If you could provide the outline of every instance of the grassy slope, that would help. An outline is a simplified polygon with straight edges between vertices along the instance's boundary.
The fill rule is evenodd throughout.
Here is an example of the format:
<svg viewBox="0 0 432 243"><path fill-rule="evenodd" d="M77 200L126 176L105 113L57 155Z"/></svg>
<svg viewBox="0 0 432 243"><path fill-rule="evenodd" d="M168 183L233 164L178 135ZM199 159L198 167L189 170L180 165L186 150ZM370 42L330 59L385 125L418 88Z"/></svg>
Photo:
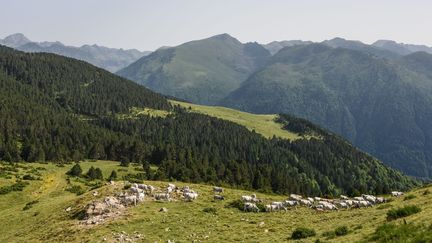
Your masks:
<svg viewBox="0 0 432 243"><path fill-rule="evenodd" d="M250 130L254 130L265 137L270 138L274 136L283 138L293 140L300 138L300 135L282 129L282 124L275 122L277 115L272 114L264 115L259 115L240 111L228 108L215 106L210 106L198 105L184 102L176 101L171 100L170 102L175 105L177 104L187 108L191 107L191 111L200 113L215 117L237 123L248 128Z"/></svg>
<svg viewBox="0 0 432 243"><path fill-rule="evenodd" d="M385 222L386 213L388 209L379 209L375 207L366 209L342 210L338 212L318 213L306 208L302 208L284 213L244 213L232 208L224 208L229 202L251 192L232 189L226 189L224 193L226 200L222 202L212 202L212 186L188 184L200 194L197 201L188 203L182 201L165 203L146 201L135 208L129 208L127 214L115 220L101 225L85 228L77 225L77 221L70 218L69 214L63 210L70 205L73 209L84 206L87 202L96 199L89 193L78 196L63 190L67 187L65 172L72 166L58 167L52 164L30 164L34 167L41 166L48 170L42 172L43 181L34 181L22 192L13 192L6 195L0 195L0 221L2 225L0 229L0 242L27 242L32 241L57 242L61 241L76 242L99 242L105 237L111 242L113 232L125 232L131 234L136 231L144 235L144 242L165 242L169 239L178 242L189 242L193 240L202 240L208 242L242 241L251 242L279 242L287 240L294 228L301 226L313 227L317 232L317 237L306 239L313 242L316 238L324 239L321 233L334 229L339 226L348 226L351 232L346 236L332 239L338 241L350 242L363 240L374 232L375 228ZM417 198L407 201L399 198L389 204L393 207L415 204L424 209L421 213L405 218L407 222L429 222L432 213L431 194L425 196L421 194L427 189L419 189L412 192ZM106 178L112 169L121 169L117 163L104 161L86 162L81 164L85 172L91 165L102 168ZM258 193L258 197L267 200L282 200L286 196L267 195ZM102 197L113 190L113 186L106 186L97 189ZM23 206L28 202L36 199L40 201L29 210L22 211ZM217 209L217 215L206 213L201 210L207 207L213 207ZM152 185L161 186L166 185L166 182L147 182ZM0 186L10 184L8 180L0 179ZM166 207L169 211L164 214L157 211L162 207ZM260 221L266 223L261 227L257 226ZM187 184L177 182L178 187ZM128 171L134 171L134 167L129 167ZM362 229L353 229L361 225ZM34 216L36 212L40 213Z"/></svg>

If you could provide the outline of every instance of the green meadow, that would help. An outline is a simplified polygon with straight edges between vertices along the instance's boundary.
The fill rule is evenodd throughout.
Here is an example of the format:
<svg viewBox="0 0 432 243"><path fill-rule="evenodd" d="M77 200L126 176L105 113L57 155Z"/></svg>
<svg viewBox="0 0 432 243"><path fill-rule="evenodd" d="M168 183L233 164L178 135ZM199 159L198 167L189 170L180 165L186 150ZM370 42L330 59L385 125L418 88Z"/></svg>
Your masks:
<svg viewBox="0 0 432 243"><path fill-rule="evenodd" d="M142 167L135 165L121 167L119 162L100 161L80 163L84 173L92 166L102 169L104 179L110 175L112 170L117 171L118 179L113 186L104 181L95 186L81 179L71 178L68 182L66 173L73 164L61 166L50 163L19 163L12 166L5 163L0 164L0 187L11 185L25 175L32 175L36 180L24 180L29 183L22 191L13 191L0 196L0 220L3 224L0 228L0 242L100 242L104 240L115 242L113 233L141 234L143 236L136 242L166 242L170 240L176 242L278 242L290 241L292 232L299 227L306 227L316 231L316 235L305 239L301 242L314 242L318 239L322 242L370 242L376 229L387 222L387 211L409 205L417 205L422 211L390 222L397 225L412 224L429 227L432 211L432 192L432 187L419 188L390 202L369 208L342 210L330 212L318 212L308 208L300 207L287 212L259 213L246 213L228 205L243 195L254 193L266 203L286 199L287 195L273 195L227 188L224 191L225 200L215 202L213 198L212 186L179 182L171 182L180 187L187 185L199 193L198 200L191 202L185 202L180 199L170 202L156 202L149 197L137 206L128 208L123 215L98 225L82 225L73 215L84 208L91 201L100 200L124 189L123 175L139 173ZM80 185L86 192L79 196L66 190L72 185ZM347 227L348 232L341 236L330 235L337 227ZM144 183L163 188L169 182L153 181L144 181ZM167 208L169 212L158 212L163 207ZM67 207L71 207L71 211L65 212ZM98 196L93 196L94 191L98 192ZM28 208L24 209L29 204Z"/></svg>

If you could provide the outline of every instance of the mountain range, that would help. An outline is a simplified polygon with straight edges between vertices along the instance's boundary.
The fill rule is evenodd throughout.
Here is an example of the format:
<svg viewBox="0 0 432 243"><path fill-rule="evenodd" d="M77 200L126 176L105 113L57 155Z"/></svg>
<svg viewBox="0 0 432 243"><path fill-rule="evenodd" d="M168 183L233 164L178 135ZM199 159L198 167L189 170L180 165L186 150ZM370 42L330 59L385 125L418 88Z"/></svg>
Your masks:
<svg viewBox="0 0 432 243"><path fill-rule="evenodd" d="M147 51L142 52L135 49L130 49L128 50L111 48L95 45L84 45L80 47L67 46L58 41L54 42L35 42L30 40L21 33L17 33L6 37L4 39L0 39L0 44L14 48L26 52L42 52L53 53L85 61L112 72L117 71L127 66L142 57L151 53Z"/></svg>
<svg viewBox="0 0 432 243"><path fill-rule="evenodd" d="M267 138L237 123L194 112L173 104L163 96L155 93L142 86L82 61L47 53L25 53L0 45L0 99L2 105L0 109L0 160L11 162L20 161L50 161L63 162L93 159L141 163L144 169L139 179L165 180L172 179L188 182L219 184L278 193L302 193L308 195L337 195L342 193L352 195L367 193L381 194L394 190L406 190L416 184L413 180L386 166L373 157L358 150L345 140L307 121L283 114L277 118L280 127L296 134L298 139L291 141L275 137ZM151 164L157 170L150 169Z"/></svg>
<svg viewBox="0 0 432 243"><path fill-rule="evenodd" d="M363 150L377 157L393 167L401 170L410 175L426 178L432 176L432 123L429 122L432 117L432 90L431 55L425 52L416 52L420 46L397 44L390 45L388 41L378 41L370 46L361 42L336 38L319 43L299 41L273 42L263 46L253 42L244 44L229 35L225 34L201 40L189 42L179 46L152 53L118 72L122 76L135 81L155 91L199 104L221 105L255 113L287 113L310 120L344 137ZM245 46L253 47L253 55L245 50Z"/></svg>

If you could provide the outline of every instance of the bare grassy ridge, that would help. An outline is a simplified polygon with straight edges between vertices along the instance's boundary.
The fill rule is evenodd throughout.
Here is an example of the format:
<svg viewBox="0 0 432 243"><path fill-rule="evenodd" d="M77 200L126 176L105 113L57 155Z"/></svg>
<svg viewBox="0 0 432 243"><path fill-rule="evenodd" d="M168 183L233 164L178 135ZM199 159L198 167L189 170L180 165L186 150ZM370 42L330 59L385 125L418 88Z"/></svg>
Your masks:
<svg viewBox="0 0 432 243"><path fill-rule="evenodd" d="M106 186L96 189L100 194L96 197L92 196L90 191L78 196L67 191L68 186L65 173L73 166L59 167L53 164L33 164L21 164L28 168L21 168L15 173L21 176L30 172L32 168L41 167L46 170L40 170L41 180L29 181L29 185L21 192L13 192L0 196L0 242L100 242L105 236L109 242L113 240L112 233L124 231L130 235L136 231L144 235L143 242L165 242L170 239L179 242L190 242L195 239L205 242L279 242L288 240L295 228L304 227L316 230L316 236L304 240L313 242L317 239L338 242L368 241L377 227L386 223L387 210L408 205L418 205L423 212L393 221L400 224L403 220L416 223L429 223L432 215L432 194L423 192L429 188L416 189L409 193L417 197L404 202L403 196L385 205L391 205L384 207L377 206L365 209L341 210L337 212L319 213L307 208L301 208L283 213L245 213L233 208L225 207L230 202L252 192L226 188L224 192L225 201L213 202L212 186L173 182L178 186L188 185L200 194L195 202L156 202L148 200L135 207L128 209L127 214L105 224L92 227L82 227L70 216L77 210L84 207L88 202L111 194L121 188L121 182L116 186ZM136 173L138 167L120 167L118 162L99 161L80 163L84 173L92 166L101 168L105 178L109 176L112 170L117 170L119 178L128 173ZM332 231L342 226L347 226L350 233L327 240L323 233ZM285 199L286 196L256 193L258 197L270 202ZM0 186L8 185L15 182L15 175L10 179L0 178ZM167 182L145 182L158 187L166 186ZM38 200L28 210L22 210L27 203ZM88 190L89 188L72 178L71 184L80 184ZM168 209L167 213L158 212L162 206ZM69 206L73 207L71 212L64 211Z"/></svg>

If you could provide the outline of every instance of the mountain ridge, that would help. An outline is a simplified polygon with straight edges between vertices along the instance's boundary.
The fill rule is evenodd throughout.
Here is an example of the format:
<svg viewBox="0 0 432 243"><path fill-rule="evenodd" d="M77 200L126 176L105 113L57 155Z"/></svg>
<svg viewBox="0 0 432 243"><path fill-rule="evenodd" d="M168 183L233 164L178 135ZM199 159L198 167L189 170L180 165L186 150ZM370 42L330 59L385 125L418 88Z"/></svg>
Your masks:
<svg viewBox="0 0 432 243"><path fill-rule="evenodd" d="M214 104L225 96L231 91L238 87L241 82L251 73L262 66L270 56L270 53L263 47L257 43L246 43L244 44L227 34L221 34L204 39L188 42L175 47L159 49L150 55L142 58L129 66L117 72L121 76L135 81L158 92L196 103L203 104Z"/></svg>
<svg viewBox="0 0 432 243"><path fill-rule="evenodd" d="M35 42L30 40L21 33L17 33L6 37L2 40L0 38L0 44L2 44L26 52L42 52L53 53L85 61L109 71L114 72L130 64L143 56L147 55L151 52L146 51L142 52L135 49L119 49L100 46L95 44L91 45L83 45L79 47L65 45L59 41L51 42L46 41L42 42Z"/></svg>

